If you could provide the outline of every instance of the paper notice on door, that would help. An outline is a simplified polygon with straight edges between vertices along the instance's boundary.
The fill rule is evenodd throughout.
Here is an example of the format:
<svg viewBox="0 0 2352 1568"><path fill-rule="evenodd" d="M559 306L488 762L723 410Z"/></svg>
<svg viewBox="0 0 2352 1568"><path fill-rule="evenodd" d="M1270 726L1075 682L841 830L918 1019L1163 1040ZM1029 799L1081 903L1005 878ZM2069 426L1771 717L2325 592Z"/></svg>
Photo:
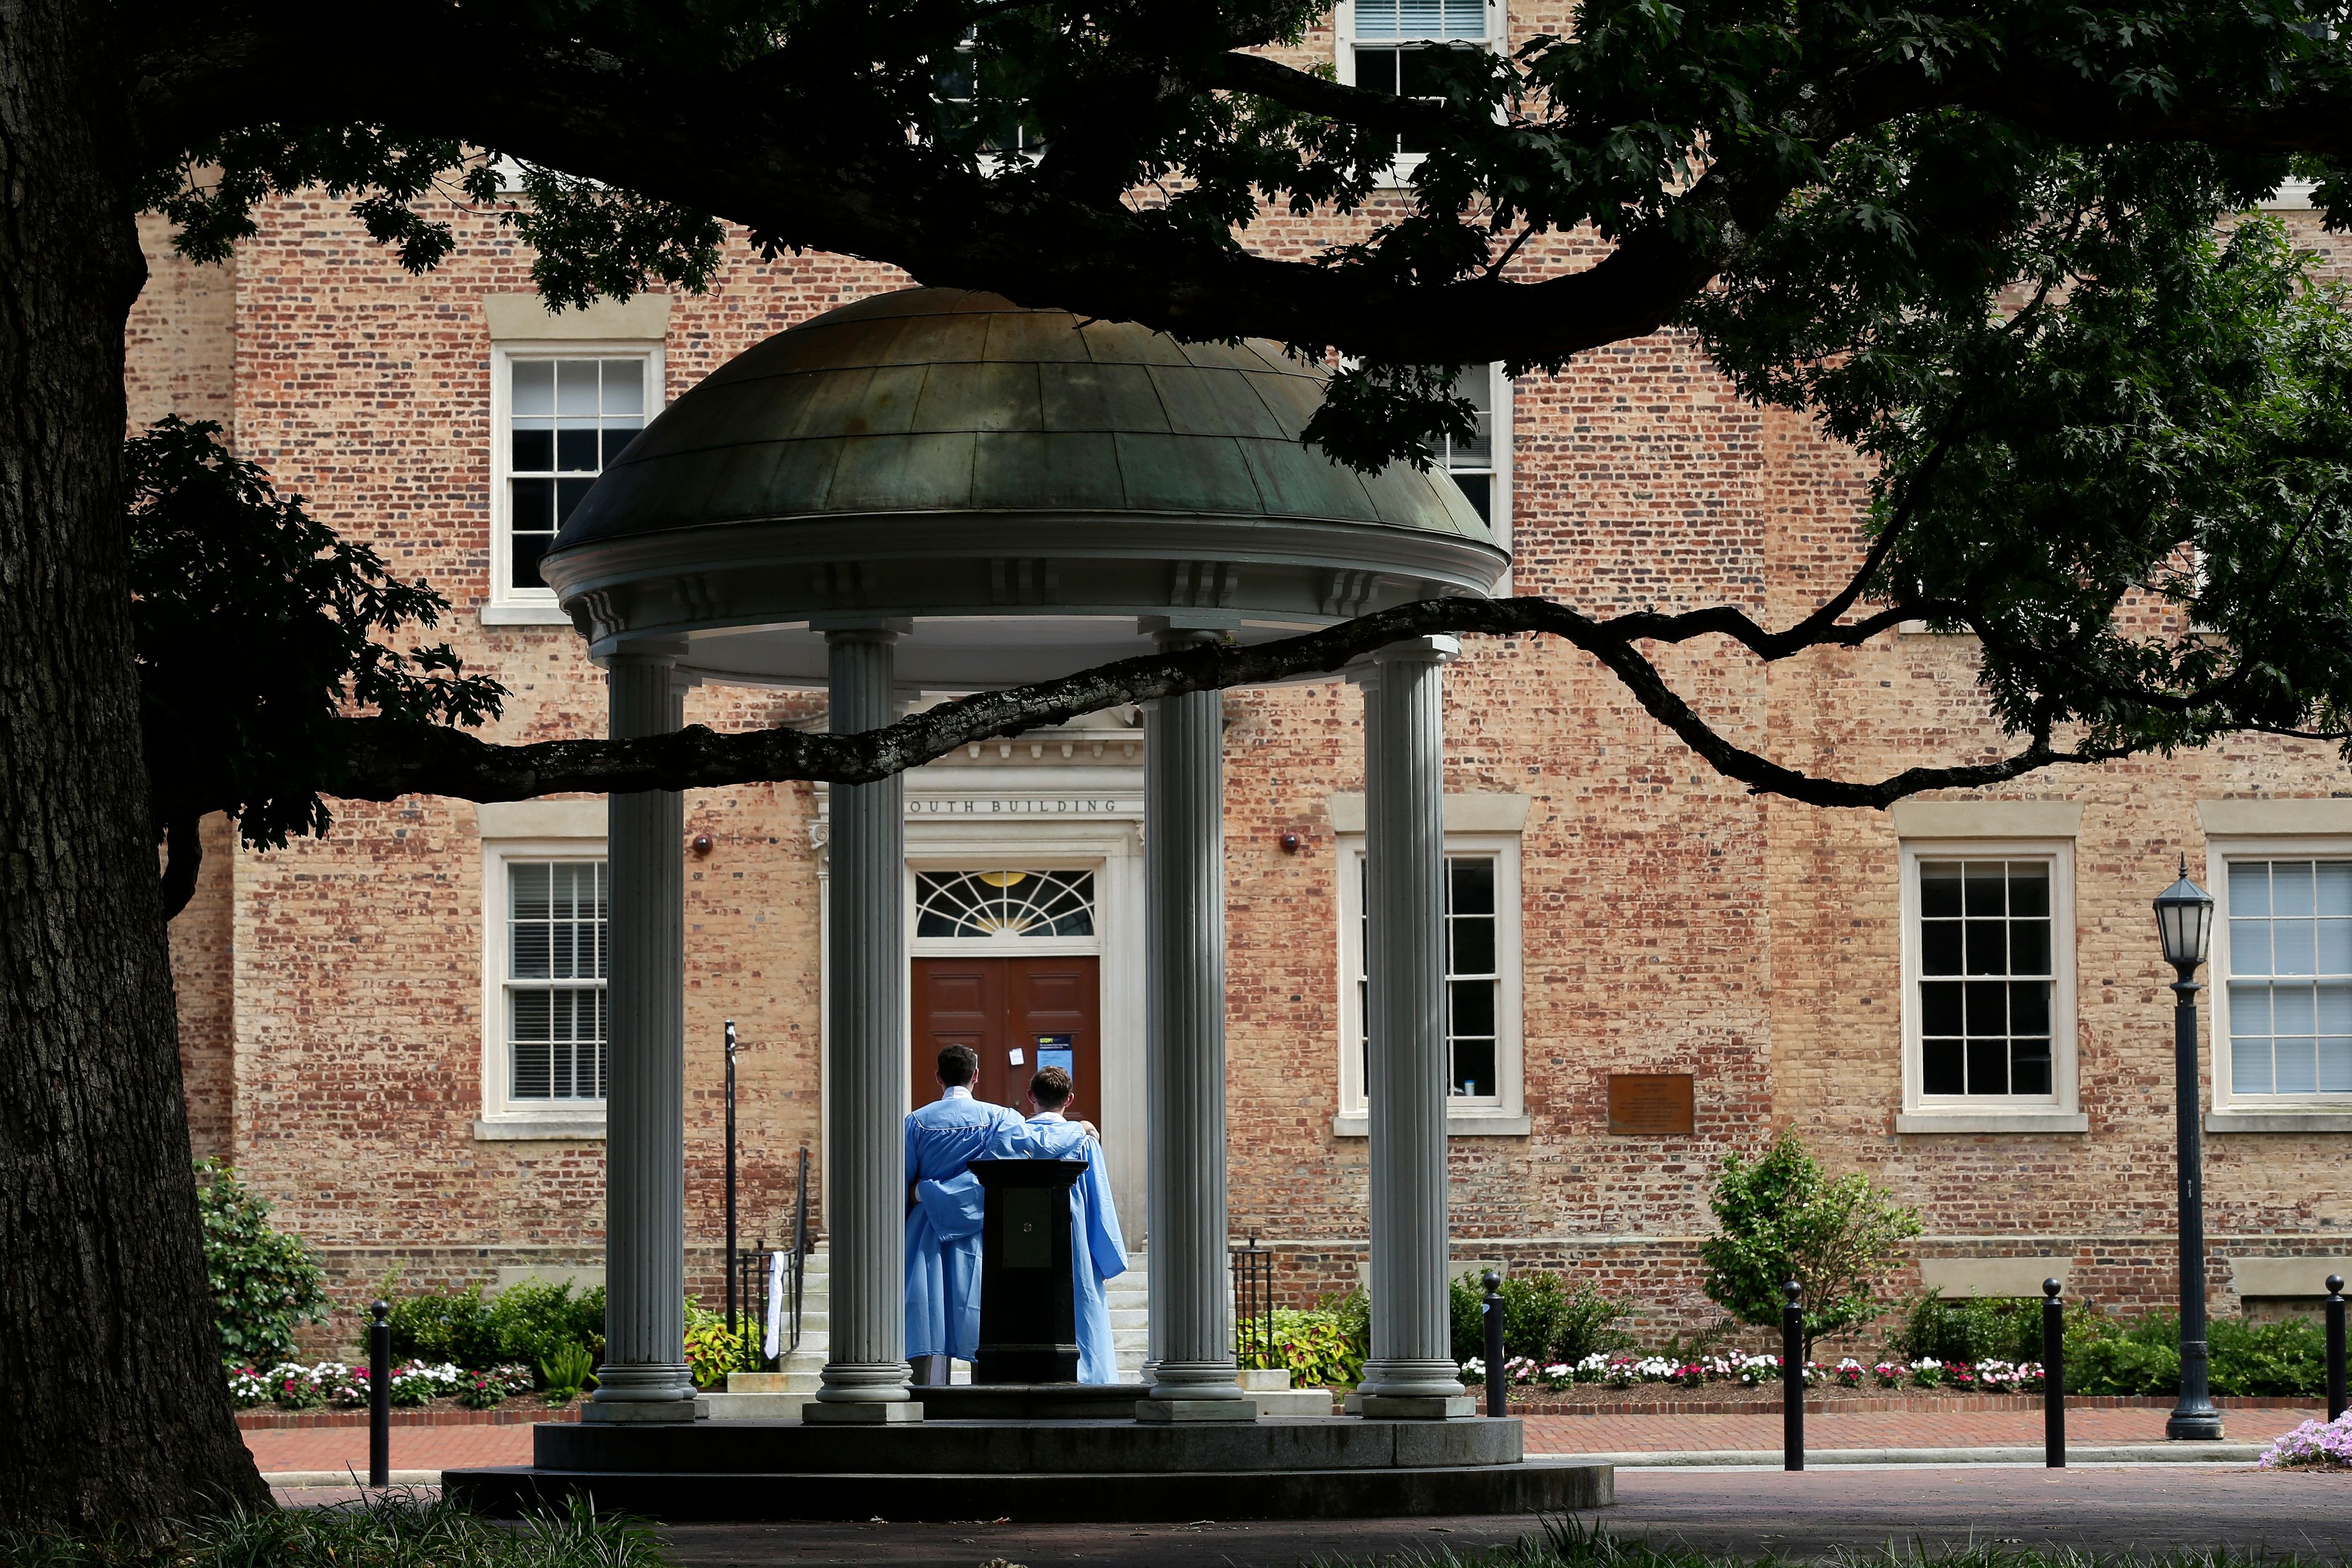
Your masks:
<svg viewBox="0 0 2352 1568"><path fill-rule="evenodd" d="M1025 1065L1025 1058L1024 1048L1014 1047L1009 1050L1009 1065L1017 1068Z"/></svg>

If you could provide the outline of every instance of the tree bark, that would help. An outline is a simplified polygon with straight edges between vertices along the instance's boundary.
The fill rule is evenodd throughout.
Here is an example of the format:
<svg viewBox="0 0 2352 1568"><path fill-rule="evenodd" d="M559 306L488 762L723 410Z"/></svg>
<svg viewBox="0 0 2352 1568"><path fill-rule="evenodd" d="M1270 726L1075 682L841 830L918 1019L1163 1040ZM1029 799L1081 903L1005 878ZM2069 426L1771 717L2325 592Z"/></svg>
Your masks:
<svg viewBox="0 0 2352 1568"><path fill-rule="evenodd" d="M113 129L121 120L119 89L103 77L113 56L100 0L0 0L0 1523L155 1528L231 1502L267 1503L267 1493L236 1429L222 1373L192 1181L168 960L141 743L126 584L120 465L125 318L144 274Z"/></svg>

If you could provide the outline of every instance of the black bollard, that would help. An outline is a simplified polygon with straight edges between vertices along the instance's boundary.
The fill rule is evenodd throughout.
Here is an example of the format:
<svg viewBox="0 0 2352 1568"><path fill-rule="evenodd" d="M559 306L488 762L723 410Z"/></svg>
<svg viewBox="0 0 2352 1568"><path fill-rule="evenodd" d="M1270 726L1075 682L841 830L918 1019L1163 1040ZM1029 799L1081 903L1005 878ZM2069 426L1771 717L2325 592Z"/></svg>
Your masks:
<svg viewBox="0 0 2352 1568"><path fill-rule="evenodd" d="M370 1330L370 1460L369 1485L374 1489L390 1486L389 1426L391 1367L391 1331L388 1321L389 1302L380 1300L373 1303L373 1323Z"/></svg>
<svg viewBox="0 0 2352 1568"><path fill-rule="evenodd" d="M2345 1282L2341 1276L2330 1275L2325 1282L2328 1293L2325 1305L2325 1323L2328 1420L2332 1422L2343 1415L2347 1406L2347 1389L2346 1328L2347 1303L2343 1292Z"/></svg>
<svg viewBox="0 0 2352 1568"><path fill-rule="evenodd" d="M1783 1315L1782 1379L1783 1392L1784 1469L1801 1472L1804 1468L1804 1345L1801 1285L1792 1279L1782 1287L1787 1300Z"/></svg>
<svg viewBox="0 0 2352 1568"><path fill-rule="evenodd" d="M1484 1287L1483 1319L1487 1415L1497 1418L1507 1415L1507 1376L1504 1334L1504 1302L1499 1293L1500 1273L1491 1269L1485 1272L1482 1282Z"/></svg>
<svg viewBox="0 0 2352 1568"><path fill-rule="evenodd" d="M2042 1343L2042 1358L2044 1384L2045 1467L2064 1468L2066 1462L2064 1394L2063 1308L2059 1299L2063 1286L2054 1277L2043 1282Z"/></svg>

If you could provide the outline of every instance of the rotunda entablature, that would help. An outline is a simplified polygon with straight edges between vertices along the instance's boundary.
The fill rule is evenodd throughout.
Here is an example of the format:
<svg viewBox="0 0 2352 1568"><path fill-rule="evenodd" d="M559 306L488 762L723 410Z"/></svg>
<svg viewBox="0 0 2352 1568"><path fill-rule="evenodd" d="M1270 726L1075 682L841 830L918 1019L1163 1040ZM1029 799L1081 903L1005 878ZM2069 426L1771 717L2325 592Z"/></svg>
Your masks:
<svg viewBox="0 0 2352 1568"><path fill-rule="evenodd" d="M797 685L823 682L827 629L878 622L900 627L898 679L931 689L972 689L1040 680L1151 649L1159 629L1219 630L1244 642L1272 640L1415 599L1488 594L1508 560L1449 476L1401 464L1360 476L1299 440L1322 395L1322 377L1265 343L1184 344L1139 326L1016 307L994 295L921 288L874 298L816 317L744 353L680 397L607 469L565 524L541 571L600 658L641 638L685 643L680 669L715 681Z"/></svg>

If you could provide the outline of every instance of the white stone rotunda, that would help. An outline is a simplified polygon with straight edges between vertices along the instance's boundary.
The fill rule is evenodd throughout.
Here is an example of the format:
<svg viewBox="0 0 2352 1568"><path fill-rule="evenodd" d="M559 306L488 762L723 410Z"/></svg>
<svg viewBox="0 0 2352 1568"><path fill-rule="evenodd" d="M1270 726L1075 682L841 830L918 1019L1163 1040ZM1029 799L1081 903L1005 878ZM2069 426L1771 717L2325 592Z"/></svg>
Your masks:
<svg viewBox="0 0 2352 1568"><path fill-rule="evenodd" d="M1001 688L1206 639L1269 640L1417 599L1487 594L1507 559L1447 476L1399 465L1367 478L1300 443L1322 381L1268 344L1204 345L955 289L913 289L828 311L743 353L679 398L608 468L566 524L541 569L610 676L613 735L639 738L681 726L683 692L697 681L825 687L836 733L885 726L916 693ZM1439 637L1394 645L1346 672L1366 693L1372 1352L1361 1384L1363 1419L1323 1417L1332 1428L1470 1416L1450 1353L1443 987L1442 672L1457 645ZM1145 1095L1150 1389L1129 1428L1254 1422L1256 1408L1237 1384L1227 1271L1221 698L1209 691L1150 703L1145 739ZM901 1120L908 1102L903 785L899 780L832 789L828 894L825 1171L830 1215L829 1358L803 1421L949 1434L910 1397L903 1340ZM606 1358L585 1426L541 1439L593 1443L596 1423L636 1455L664 1430L697 1436L683 1339L683 802L677 793L615 795L610 805L611 928Z"/></svg>

